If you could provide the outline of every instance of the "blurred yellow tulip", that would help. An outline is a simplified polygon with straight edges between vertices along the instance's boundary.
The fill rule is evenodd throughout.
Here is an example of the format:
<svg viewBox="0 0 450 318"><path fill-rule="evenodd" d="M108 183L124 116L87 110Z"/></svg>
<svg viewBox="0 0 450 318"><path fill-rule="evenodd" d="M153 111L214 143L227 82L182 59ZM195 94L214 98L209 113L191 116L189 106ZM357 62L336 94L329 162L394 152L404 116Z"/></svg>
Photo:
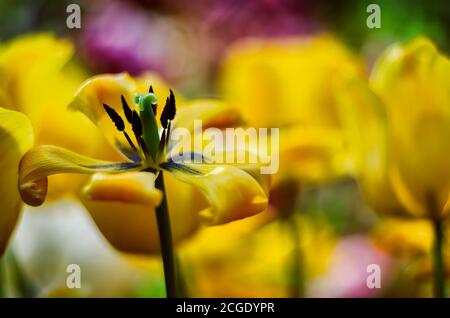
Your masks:
<svg viewBox="0 0 450 318"><path fill-rule="evenodd" d="M337 92L343 125L346 129L347 139L353 156L356 174L369 202L381 213L395 213L434 219L439 219L447 215L450 207L448 203L450 192L450 167L447 162L450 146L450 85L447 78L450 70L450 60L439 53L433 44L425 38L418 38L403 45L397 44L388 48L378 61L370 77L368 85L362 81L348 77L346 83L340 86Z"/></svg>
<svg viewBox="0 0 450 318"><path fill-rule="evenodd" d="M431 248L431 238L433 238L434 272L435 297L445 297L444 276L445 272L443 223L450 210L450 167L447 162L450 152L450 60L438 51L430 40L420 37L403 44L394 44L385 51L378 60L367 83L355 78L347 77L337 89L338 103L350 150L353 159L354 172L370 205L380 213L392 216L397 215L427 219L428 227L422 220L404 227L401 223L390 221L389 226L395 225L393 232L386 233L382 240L391 244L390 249L405 254L404 250L418 252ZM405 230L412 235L407 239L403 239Z"/></svg>
<svg viewBox="0 0 450 318"><path fill-rule="evenodd" d="M304 38L264 39L252 39L239 42L230 49L223 63L219 80L220 90L229 103L241 111L244 119L251 127L280 127L280 171L275 177L275 182L285 177L298 178L304 183L314 183L335 179L347 173L347 161L333 88L335 84L342 74L350 74L363 78L365 75L364 64L339 42L330 35L321 35L316 37Z"/></svg>

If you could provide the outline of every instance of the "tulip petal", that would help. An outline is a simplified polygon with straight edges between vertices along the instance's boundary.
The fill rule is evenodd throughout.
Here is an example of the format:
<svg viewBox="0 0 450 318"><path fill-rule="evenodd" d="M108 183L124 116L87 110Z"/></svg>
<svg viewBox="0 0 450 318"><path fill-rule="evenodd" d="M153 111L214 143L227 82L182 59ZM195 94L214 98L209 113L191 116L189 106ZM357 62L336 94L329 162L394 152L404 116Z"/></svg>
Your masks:
<svg viewBox="0 0 450 318"><path fill-rule="evenodd" d="M136 254L150 254L159 251L158 231L155 218L155 208L161 203L163 193L154 187L155 175L147 172L131 172L112 175L99 173L92 176L90 181L83 190L81 197L84 204L98 227L107 240L116 248L121 251Z"/></svg>
<svg viewBox="0 0 450 318"><path fill-rule="evenodd" d="M227 165L219 166L203 164L182 165L173 163L166 166L165 169L178 179L194 186L204 195L210 206L199 213L200 217L205 224L210 225L215 225L222 224L254 215L266 209L268 202L268 196L262 183L262 177L259 181L249 173L237 167Z"/></svg>
<svg viewBox="0 0 450 318"><path fill-rule="evenodd" d="M389 154L389 142L387 128L386 115L381 102L365 83L358 79L350 77L341 80L336 88L337 102L346 142L352 161L350 165L352 174L356 177L369 204L380 213L389 213L402 214L406 211L397 197L390 179L392 165Z"/></svg>
<svg viewBox="0 0 450 318"><path fill-rule="evenodd" d="M227 53L221 68L219 82L220 90L229 102L241 111L246 122L253 126L260 127L282 127L301 123L304 124L335 127L337 124L331 87L336 75L348 73L356 73L363 74L363 64L336 39L328 34L311 37L291 37L279 39L265 39L251 38L236 42Z"/></svg>
<svg viewBox="0 0 450 318"><path fill-rule="evenodd" d="M9 108L15 109L24 113L29 117L33 124L35 131L38 131L43 108L36 105L42 105L51 104L55 94L59 94L54 88L54 84L58 84L56 76L70 59L73 53L73 46L68 40L57 39L54 35L45 33L21 36L12 41L0 46L0 71L1 75L0 90L4 91L7 96L3 96L3 101L9 104L2 104Z"/></svg>
<svg viewBox="0 0 450 318"><path fill-rule="evenodd" d="M337 129L325 127L307 127L300 125L285 128L280 131L280 172L274 176L275 183L286 178L297 178L303 181L304 184L316 184L337 179L347 174L349 169L347 160L348 160L343 141L343 132Z"/></svg>
<svg viewBox="0 0 450 318"><path fill-rule="evenodd" d="M93 123L97 125L111 144L115 147L127 158L131 159L129 154L136 154L136 152L129 143L123 132L119 132L105 110L104 105L105 104L112 108L122 119L125 125L125 131L137 147L138 141L133 137L133 133L131 125L126 116L122 103L121 96L123 96L131 110L136 110L139 114L139 110L134 101L135 94L144 94L148 91L150 84L154 89L156 94L161 94L159 98L165 98L169 91L167 87L157 76L150 74L146 74L135 79L126 73L118 74L107 74L95 76L84 82L76 93L74 98L68 107L70 110L79 111L86 115Z"/></svg>
<svg viewBox="0 0 450 318"><path fill-rule="evenodd" d="M433 196L434 203L439 211L433 211L434 215L449 211L443 211L449 196L450 182L450 167L447 162L450 152L450 60L438 51L431 41L422 36L404 44L397 44L387 49L377 62L370 79L370 84L372 88L381 98L384 103L389 123L389 132L392 145L392 156L395 166L394 177L396 184L395 189L403 200L416 200L413 209L415 214L430 214L430 195Z"/></svg>
<svg viewBox="0 0 450 318"><path fill-rule="evenodd" d="M48 183L47 177L54 174L65 173L77 173L92 174L98 172L107 172L114 173L126 171L138 170L142 168L141 162L111 162L94 159L80 155L63 148L52 146L38 146L28 151L23 157L20 163L19 176L19 190L24 202L30 205L35 206L41 205L46 198Z"/></svg>
<svg viewBox="0 0 450 318"><path fill-rule="evenodd" d="M201 121L203 130L210 127L221 128L233 127L243 122L237 109L222 101L211 99L200 99L184 103L177 111L177 114L174 121L174 127L180 127L189 129L189 131L194 131L194 121Z"/></svg>
<svg viewBox="0 0 450 318"><path fill-rule="evenodd" d="M114 247L123 252L137 254L153 254L159 252L160 248L155 208L161 203L163 193L154 186L156 175L148 172L129 172L115 175L98 173L92 176L90 181L84 189L81 196L83 202L98 227L105 237ZM169 211L172 222L172 235L175 243L190 235L197 226L197 222L191 222L196 219L192 214L186 215L192 203L186 200L184 188L177 185L174 190L172 180L166 180L166 194L174 195L178 204L176 210L170 203L175 200L169 200ZM186 188L191 186L183 184ZM189 188L189 199L191 193Z"/></svg>
<svg viewBox="0 0 450 318"><path fill-rule="evenodd" d="M0 164L2 171L0 181L0 190L1 194L0 205L1 210L0 215L0 256L2 255L11 234L17 221L21 207L21 202L17 186L19 163L22 156L33 145L33 132L31 124L28 118L22 113L6 110L0 107L0 150L1 148Z"/></svg>

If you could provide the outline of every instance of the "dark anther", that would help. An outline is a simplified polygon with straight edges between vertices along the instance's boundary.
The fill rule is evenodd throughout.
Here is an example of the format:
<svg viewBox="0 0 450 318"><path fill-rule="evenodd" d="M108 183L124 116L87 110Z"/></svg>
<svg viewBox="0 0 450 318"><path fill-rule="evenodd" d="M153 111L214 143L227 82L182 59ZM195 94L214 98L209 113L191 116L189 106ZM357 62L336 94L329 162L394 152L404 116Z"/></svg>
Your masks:
<svg viewBox="0 0 450 318"><path fill-rule="evenodd" d="M154 115L156 116L157 112L157 104L152 104L151 107L152 105L152 110Z"/></svg>
<svg viewBox="0 0 450 318"><path fill-rule="evenodd" d="M172 90L170 90L170 95L169 102L170 100L169 107L170 105L169 109L168 118L169 120L173 120L175 118L176 110L176 104L175 97Z"/></svg>
<svg viewBox="0 0 450 318"><path fill-rule="evenodd" d="M168 121L174 119L176 110L175 102L175 98L173 93L171 89L170 91L170 95L166 100L166 102L162 113L160 119L161 124L164 129L168 128Z"/></svg>
<svg viewBox="0 0 450 318"><path fill-rule="evenodd" d="M133 110L132 115L132 122L131 120L132 125L132 129L136 137L142 136L143 132L143 129L141 120L137 112Z"/></svg>
<svg viewBox="0 0 450 318"><path fill-rule="evenodd" d="M105 104L103 104L103 106L108 115L115 125L118 131L124 131L125 127L124 121L123 120L119 114L112 108L109 106Z"/></svg>
<svg viewBox="0 0 450 318"><path fill-rule="evenodd" d="M150 85L149 89L149 93L154 93L154 91L152 85Z"/></svg>
<svg viewBox="0 0 450 318"><path fill-rule="evenodd" d="M167 97L166 100L165 105L160 117L160 121L163 128L166 129L168 125L168 115L169 101L169 97Z"/></svg>
<svg viewBox="0 0 450 318"><path fill-rule="evenodd" d="M125 116L127 120L131 125L132 123L132 111L123 95L121 95L121 100Z"/></svg>

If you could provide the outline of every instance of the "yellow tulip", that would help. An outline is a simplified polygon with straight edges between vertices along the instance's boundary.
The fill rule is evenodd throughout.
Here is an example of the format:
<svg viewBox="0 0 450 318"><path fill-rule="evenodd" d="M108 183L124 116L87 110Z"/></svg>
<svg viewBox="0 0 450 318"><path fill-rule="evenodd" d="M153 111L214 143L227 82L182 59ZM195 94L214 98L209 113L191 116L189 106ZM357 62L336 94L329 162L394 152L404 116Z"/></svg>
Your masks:
<svg viewBox="0 0 450 318"><path fill-rule="evenodd" d="M340 177L348 172L348 165L333 88L336 80L343 74L352 74L364 78L365 74L363 63L329 34L308 38L263 39L251 39L240 42L231 48L223 63L219 80L220 90L229 103L239 109L249 126L260 127L280 127L280 173L274 176L278 181L284 177L298 178L304 183L321 182Z"/></svg>
<svg viewBox="0 0 450 318"><path fill-rule="evenodd" d="M450 167L447 162L450 154L450 83L448 79L450 72L450 60L439 52L429 39L419 37L405 44L396 44L388 48L378 60L367 83L349 76L341 82L341 86L337 90L338 102L347 137L347 141L354 160L354 170L367 200L378 212L392 216L400 214L407 217L426 218L433 226L434 233L435 295L440 297L445 296L443 252L444 247L443 222L448 215L450 207ZM420 235L423 225L418 223L409 229L416 230L411 236ZM426 234L422 239L422 250L429 245ZM410 238L404 245L410 245L416 239ZM403 241L398 240L392 249L399 250L396 246ZM391 233L394 238L398 234ZM400 225L398 231L402 231Z"/></svg>
<svg viewBox="0 0 450 318"><path fill-rule="evenodd" d="M24 202L33 205L41 205L45 199L47 188L47 176L58 173L75 173L94 174L98 172L111 173L138 171L143 175L129 174L118 177L99 175L95 176L84 190L83 199L98 225L107 238L112 238L112 244L125 251L129 247L132 252L148 253L154 249L148 239L143 242L135 238L130 238L134 243L128 246L125 239L121 241L130 232L120 228L124 223L113 222L105 218L106 212L114 211L119 220L125 220L126 216L121 210L131 199L135 205L145 204L148 209L147 214L141 212L141 208L135 210L136 219L128 221L138 226L139 220L147 218L152 214L151 210L159 204L160 198L158 191L151 186L157 174L163 171L170 174L180 181L190 184L201 193L209 204L203 207L199 213L202 220L211 225L220 224L252 215L264 210L267 204L266 187L260 183L263 179L254 178L251 167L246 171L237 166L201 164L183 164L171 161L168 156L169 146L164 143L163 136L169 134L169 123L175 118L175 97L171 90L165 107L161 114L162 119L173 107L173 112L168 118L168 123L161 119L163 133L161 142L152 107L141 102L147 97L154 98L154 93L149 93L141 98L140 109L132 103L132 96L142 92L142 83L148 84L148 75L135 79L126 74L101 75L86 81L78 91L69 107L82 112L104 132L126 160L122 162L103 161L84 156L60 147L50 146L39 146L27 151L20 164L19 188ZM181 108L180 113L191 112L197 115L201 113L197 108L205 105L194 103ZM125 184L134 189L141 188L140 193L129 194L118 191L119 184ZM214 101L210 101L212 111L222 114L214 105ZM157 140L143 138L156 136ZM96 207L104 212L96 212ZM134 116L131 121L130 112ZM114 206L110 201L116 201ZM204 112L205 116L211 114Z"/></svg>
<svg viewBox="0 0 450 318"><path fill-rule="evenodd" d="M447 163L450 139L450 99L449 95L450 87L446 78L450 70L450 60L438 52L431 42L423 38L418 38L408 43L393 45L379 59L370 77L368 85L362 81L348 77L346 84L340 86L338 94L342 117L355 162L355 171L369 200L381 213L395 212L417 217L425 217L434 219L444 217L448 212L448 203L450 192L450 168Z"/></svg>

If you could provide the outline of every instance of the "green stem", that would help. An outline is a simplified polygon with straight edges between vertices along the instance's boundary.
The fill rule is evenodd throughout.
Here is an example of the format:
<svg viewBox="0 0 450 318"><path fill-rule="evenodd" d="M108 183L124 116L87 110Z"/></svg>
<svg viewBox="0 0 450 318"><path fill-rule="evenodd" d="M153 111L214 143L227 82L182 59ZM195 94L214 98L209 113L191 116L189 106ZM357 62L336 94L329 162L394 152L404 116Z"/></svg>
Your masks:
<svg viewBox="0 0 450 318"><path fill-rule="evenodd" d="M304 297L304 287L302 261L302 252L300 248L299 230L295 215L294 213L291 217L287 219L288 225L290 229L290 234L292 239L293 247L290 265L290 272L292 279L290 283L290 292L289 290L290 297L295 298Z"/></svg>
<svg viewBox="0 0 450 318"><path fill-rule="evenodd" d="M160 171L155 183L156 187L163 192L163 199L160 205L156 210L156 215L158 227L160 242L166 288L166 294L168 298L173 298L177 297L176 268L171 231L170 220L163 177L163 173Z"/></svg>
<svg viewBox="0 0 450 318"><path fill-rule="evenodd" d="M435 234L433 251L434 259L434 296L437 298L446 298L445 283L445 271L443 255L443 233L442 224L441 220L437 219L433 221L434 232Z"/></svg>

